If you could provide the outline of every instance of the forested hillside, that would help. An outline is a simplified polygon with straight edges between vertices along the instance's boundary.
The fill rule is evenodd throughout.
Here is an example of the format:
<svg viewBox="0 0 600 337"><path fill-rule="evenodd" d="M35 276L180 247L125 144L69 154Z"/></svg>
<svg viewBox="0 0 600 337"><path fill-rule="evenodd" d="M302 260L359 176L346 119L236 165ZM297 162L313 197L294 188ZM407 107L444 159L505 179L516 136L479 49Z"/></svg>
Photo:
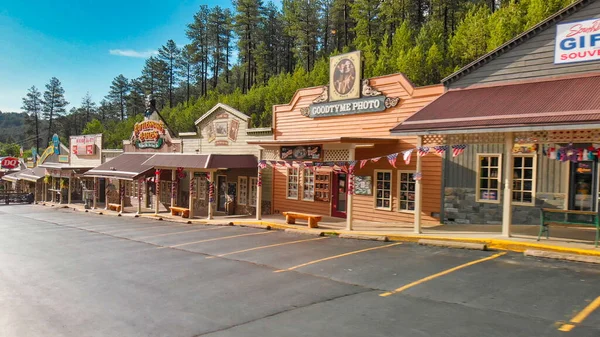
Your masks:
<svg viewBox="0 0 600 337"><path fill-rule="evenodd" d="M143 96L150 93L155 97L167 122L176 131L193 131L193 122L218 102L226 103L251 116L254 126L270 126L273 104L287 103L297 89L328 83L328 56L354 50L363 50L364 78L401 72L417 85L434 84L457 69L498 46L569 4L574 0L283 0L281 6L256 0L235 0L231 8L201 6L196 13L191 13L186 33L190 43L178 47L173 40L166 41L156 57L147 59L139 77L130 80L120 74L112 81L108 95L97 104L87 97L65 115L63 102L54 96L57 109L51 109L46 102L37 110L25 110L31 115L44 111L40 118L50 125L39 137L44 139L56 130L62 137L83 132L89 133L104 132L108 147L119 147L121 140L129 137L133 124L144 110ZM60 91L52 81L47 87L48 98Z"/></svg>

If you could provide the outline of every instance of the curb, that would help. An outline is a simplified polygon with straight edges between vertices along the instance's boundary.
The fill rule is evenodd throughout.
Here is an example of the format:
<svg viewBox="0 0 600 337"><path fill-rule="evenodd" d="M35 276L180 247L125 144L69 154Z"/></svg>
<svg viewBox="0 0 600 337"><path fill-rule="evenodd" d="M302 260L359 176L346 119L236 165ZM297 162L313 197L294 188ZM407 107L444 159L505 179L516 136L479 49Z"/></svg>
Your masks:
<svg viewBox="0 0 600 337"><path fill-rule="evenodd" d="M456 248L474 250L480 250L484 251L487 250L487 245L480 243L473 243L459 242L449 241L435 240L425 239L421 239L417 241L419 245L424 245L444 247L451 248Z"/></svg>
<svg viewBox="0 0 600 337"><path fill-rule="evenodd" d="M364 235L344 234L339 234L338 237L340 238L347 239L364 240L379 241L388 242L389 240L390 239L386 236L374 236Z"/></svg>
<svg viewBox="0 0 600 337"><path fill-rule="evenodd" d="M285 229L284 232L289 233L300 234L316 236L320 236L318 237L324 236L324 232L320 231L313 231L296 229L292 229L288 228L289 229Z"/></svg>
<svg viewBox="0 0 600 337"><path fill-rule="evenodd" d="M258 229L271 230L271 226L267 225L251 224L241 224L237 226L243 227L247 227L254 228Z"/></svg>
<svg viewBox="0 0 600 337"><path fill-rule="evenodd" d="M526 250L524 253L525 256L537 257L542 258L561 260L568 261L580 262L596 264L600 264L600 257L592 256L585 256L573 254L562 253L552 252L537 250Z"/></svg>

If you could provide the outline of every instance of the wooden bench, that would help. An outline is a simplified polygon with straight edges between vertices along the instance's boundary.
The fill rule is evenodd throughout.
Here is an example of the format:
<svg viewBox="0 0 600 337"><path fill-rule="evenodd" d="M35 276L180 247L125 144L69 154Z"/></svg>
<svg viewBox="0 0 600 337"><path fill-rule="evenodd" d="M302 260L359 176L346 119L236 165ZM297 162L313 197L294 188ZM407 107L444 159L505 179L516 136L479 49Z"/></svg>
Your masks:
<svg viewBox="0 0 600 337"><path fill-rule="evenodd" d="M546 233L546 237L548 240L550 233L549 226L576 227L592 227L596 228L595 247L598 247L600 239L600 216L599 212L591 211L586 211L566 210L542 208L540 218L541 216L540 229L537 240L539 241L543 233ZM590 216L593 222L585 222L578 219L569 220L569 215ZM548 219L548 214L556 214L558 213L564 215L562 220L552 220Z"/></svg>
<svg viewBox="0 0 600 337"><path fill-rule="evenodd" d="M308 221L308 227L311 228L318 228L318 222L322 220L322 216L302 213L294 212L282 212L283 215L286 216L286 223L289 224L295 224L295 220L298 219L303 219Z"/></svg>
<svg viewBox="0 0 600 337"><path fill-rule="evenodd" d="M178 207L172 206L174 207L169 207L171 211L171 215L177 215L182 214L180 215L184 218L189 218L189 214L190 212L189 208L179 207Z"/></svg>
<svg viewBox="0 0 600 337"><path fill-rule="evenodd" d="M108 205L108 209L110 210L114 210L120 212L122 211L121 206L120 204L113 203L109 203Z"/></svg>

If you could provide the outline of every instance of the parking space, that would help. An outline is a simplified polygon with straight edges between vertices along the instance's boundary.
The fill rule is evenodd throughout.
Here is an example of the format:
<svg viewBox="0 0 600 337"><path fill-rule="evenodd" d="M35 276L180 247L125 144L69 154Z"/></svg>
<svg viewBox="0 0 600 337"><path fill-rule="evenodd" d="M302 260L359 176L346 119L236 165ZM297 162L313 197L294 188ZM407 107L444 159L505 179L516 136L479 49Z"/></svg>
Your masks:
<svg viewBox="0 0 600 337"><path fill-rule="evenodd" d="M0 279L0 296L15 304L0 303L0 311L10 310L8 317L0 321L0 336L38 335L30 332L43 331L46 335L89 336L122 335L217 336L466 336L598 336L600 332L600 270L594 265L539 260L512 253L473 251L418 246L408 243L382 242L319 237L243 227L192 225L145 218L119 217L32 206L12 206L1 209L13 220L0 219L0 267L5 277Z"/></svg>

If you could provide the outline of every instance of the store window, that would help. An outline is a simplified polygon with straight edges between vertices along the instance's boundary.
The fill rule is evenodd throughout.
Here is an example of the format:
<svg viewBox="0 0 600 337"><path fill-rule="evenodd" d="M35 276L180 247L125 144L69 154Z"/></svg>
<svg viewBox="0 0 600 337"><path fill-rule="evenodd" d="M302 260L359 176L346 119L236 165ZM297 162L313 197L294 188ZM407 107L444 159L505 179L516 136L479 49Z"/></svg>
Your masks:
<svg viewBox="0 0 600 337"><path fill-rule="evenodd" d="M298 198L298 193L299 173L299 169L297 168L288 168L287 171L287 199L293 199L297 200Z"/></svg>
<svg viewBox="0 0 600 337"><path fill-rule="evenodd" d="M196 199L201 200L206 200L207 191L208 187L208 183L207 179L205 175L201 175L198 179L194 177L193 179L197 179L196 184L197 188Z"/></svg>
<svg viewBox="0 0 600 337"><path fill-rule="evenodd" d="M171 200L172 184L170 181L161 181L160 184L160 202L164 204L170 204Z"/></svg>
<svg viewBox="0 0 600 337"><path fill-rule="evenodd" d="M257 187L258 189L257 182L257 177L250 177L249 180L250 189L249 202L249 206L256 207L257 201Z"/></svg>
<svg viewBox="0 0 600 337"><path fill-rule="evenodd" d="M313 171L309 168L305 168L303 171L303 200L306 201L314 201L315 199L315 175Z"/></svg>
<svg viewBox="0 0 600 337"><path fill-rule="evenodd" d="M244 176L240 176L239 178L238 176L238 204L241 205L246 205L248 200L248 177Z"/></svg>
<svg viewBox="0 0 600 337"><path fill-rule="evenodd" d="M375 170L375 208L387 210L391 210L392 198L392 170Z"/></svg>
<svg viewBox="0 0 600 337"><path fill-rule="evenodd" d="M522 205L535 205L535 194L536 164L537 161L535 155L524 156L518 155L513 157L513 187L512 200L513 204Z"/></svg>
<svg viewBox="0 0 600 337"><path fill-rule="evenodd" d="M500 197L501 161L501 154L478 154L477 159L478 163L477 168L476 200L477 202L500 203Z"/></svg>
<svg viewBox="0 0 600 337"><path fill-rule="evenodd" d="M408 171L398 171L399 179L399 186L398 190L399 196L399 211L407 211L412 212L415 208L415 187L414 172Z"/></svg>

